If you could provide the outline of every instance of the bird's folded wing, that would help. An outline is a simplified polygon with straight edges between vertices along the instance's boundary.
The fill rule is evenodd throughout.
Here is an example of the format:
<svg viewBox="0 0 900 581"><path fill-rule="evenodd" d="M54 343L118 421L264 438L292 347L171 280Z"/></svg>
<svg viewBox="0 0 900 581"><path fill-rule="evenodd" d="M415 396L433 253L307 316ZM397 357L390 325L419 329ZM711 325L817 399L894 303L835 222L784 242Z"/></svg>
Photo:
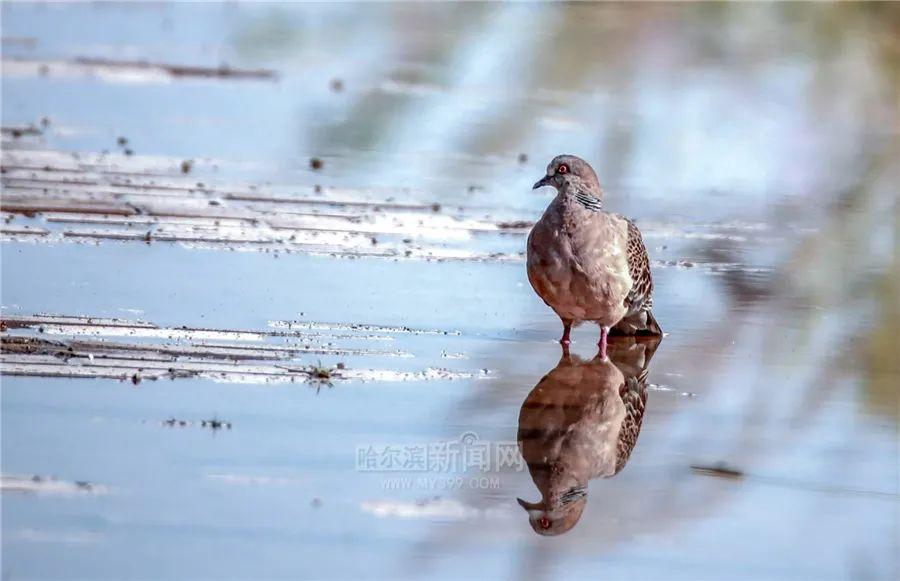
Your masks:
<svg viewBox="0 0 900 581"><path fill-rule="evenodd" d="M643 310L649 311L652 306L652 294L653 286L649 258L641 236L640 230L632 221L628 220L627 256L628 260L629 273L632 280L632 287L625 300L625 305L628 310L628 315Z"/></svg>
<svg viewBox="0 0 900 581"><path fill-rule="evenodd" d="M619 391L626 410L619 433L617 444L617 453L615 473L621 471L626 464L636 444L640 432L647 399L646 370L639 376L626 378Z"/></svg>

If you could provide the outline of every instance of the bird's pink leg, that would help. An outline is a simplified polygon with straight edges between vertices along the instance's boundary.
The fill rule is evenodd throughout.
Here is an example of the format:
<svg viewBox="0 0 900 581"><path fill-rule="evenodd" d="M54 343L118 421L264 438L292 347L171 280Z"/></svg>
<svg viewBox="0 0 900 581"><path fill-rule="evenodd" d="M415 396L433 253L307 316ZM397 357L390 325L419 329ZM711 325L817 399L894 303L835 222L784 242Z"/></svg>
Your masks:
<svg viewBox="0 0 900 581"><path fill-rule="evenodd" d="M607 339L610 328L601 326L601 332L600 339L598 343L599 349L599 354L602 360L607 359Z"/></svg>
<svg viewBox="0 0 900 581"><path fill-rule="evenodd" d="M563 319L562 321L564 326L564 332L562 337L559 341L561 345L566 346L570 345L570 334L572 323L572 321Z"/></svg>

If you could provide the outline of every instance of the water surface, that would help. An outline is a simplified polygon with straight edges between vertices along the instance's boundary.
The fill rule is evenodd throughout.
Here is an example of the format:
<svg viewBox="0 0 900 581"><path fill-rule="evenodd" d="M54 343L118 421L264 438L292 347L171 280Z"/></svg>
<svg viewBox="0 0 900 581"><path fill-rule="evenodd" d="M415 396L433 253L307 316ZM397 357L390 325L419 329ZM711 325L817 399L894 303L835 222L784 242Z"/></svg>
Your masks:
<svg viewBox="0 0 900 581"><path fill-rule="evenodd" d="M285 365L417 374L402 381L388 374L323 383L217 380L204 377L133 381L12 375L6 350L2 383L3 575L9 578L317 577L744 578L896 578L898 574L898 385L894 331L900 324L898 242L899 12L893 4L769 5L226 4L59 5L4 3L3 15L2 127L42 129L39 136L3 134L4 200L89 196L140 204L219 202L203 210L251 218L239 229L151 217L148 225L61 221L58 212L3 213L2 284L3 319L49 314L146 321L160 327L261 332L296 324L297 336L267 338L267 345L309 344L331 352L292 355ZM550 199L529 187L561 151L588 158L600 174L608 208L637 219L653 262L655 315L667 333L647 366L646 401L638 442L618 474L590 479L581 517L565 534L537 535L517 500L541 497L526 463L369 470L359 451L517 445L522 409L534 387L560 364L559 322L527 286L523 255L525 233ZM86 65L83 58L274 72L274 79L175 77L156 69ZM357 239L321 215L329 212L395 228L376 237L386 257L365 257ZM109 193L114 172L180 185L170 198ZM277 238L266 224L310 219L314 236L329 237L326 250ZM112 335L97 340L163 346L210 340L251 348L258 340ZM84 339L72 327L5 330L3 335L64 342ZM208 227L220 242L141 240L146 227L155 235ZM296 201L318 195L323 199L385 206L335 206L297 219ZM595 355L596 327L575 330L572 352L587 362ZM290 203L237 200L227 194L252 192L289 198ZM64 166L66 180L96 180L83 186L48 182ZM230 422L230 429L209 429L209 418ZM103 229L100 239L70 235Z"/></svg>

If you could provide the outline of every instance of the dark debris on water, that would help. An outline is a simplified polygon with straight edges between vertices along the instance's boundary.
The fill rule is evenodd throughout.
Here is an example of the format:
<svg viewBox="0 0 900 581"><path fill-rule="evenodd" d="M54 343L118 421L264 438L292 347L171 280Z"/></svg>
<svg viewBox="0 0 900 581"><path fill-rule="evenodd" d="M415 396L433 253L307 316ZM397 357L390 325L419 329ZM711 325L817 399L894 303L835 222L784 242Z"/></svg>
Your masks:
<svg viewBox="0 0 900 581"><path fill-rule="evenodd" d="M202 428L206 428L215 431L225 429L232 430L232 422L221 420L215 416L211 419L206 419L198 421L179 419L173 416L161 422L162 426L173 428L181 428L197 426Z"/></svg>
<svg viewBox="0 0 900 581"><path fill-rule="evenodd" d="M719 462L711 465L694 464L690 466L691 470L698 474L722 478L733 479L741 479L745 476L744 472L723 462Z"/></svg>

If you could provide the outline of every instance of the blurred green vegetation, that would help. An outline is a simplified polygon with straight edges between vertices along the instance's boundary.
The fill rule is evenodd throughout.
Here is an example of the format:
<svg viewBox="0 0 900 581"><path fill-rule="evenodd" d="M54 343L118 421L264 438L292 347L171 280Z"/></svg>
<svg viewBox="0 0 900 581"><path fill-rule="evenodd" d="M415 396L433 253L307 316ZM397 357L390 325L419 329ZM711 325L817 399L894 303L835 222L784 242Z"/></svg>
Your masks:
<svg viewBox="0 0 900 581"><path fill-rule="evenodd" d="M897 333L900 328L900 238L897 234L900 230L900 206L895 205L892 220L895 234L893 259L883 277L875 286L875 298L877 306L874 326L865 345L865 357L866 401L871 412L878 415L889 417L896 421L900 420L900 338Z"/></svg>

